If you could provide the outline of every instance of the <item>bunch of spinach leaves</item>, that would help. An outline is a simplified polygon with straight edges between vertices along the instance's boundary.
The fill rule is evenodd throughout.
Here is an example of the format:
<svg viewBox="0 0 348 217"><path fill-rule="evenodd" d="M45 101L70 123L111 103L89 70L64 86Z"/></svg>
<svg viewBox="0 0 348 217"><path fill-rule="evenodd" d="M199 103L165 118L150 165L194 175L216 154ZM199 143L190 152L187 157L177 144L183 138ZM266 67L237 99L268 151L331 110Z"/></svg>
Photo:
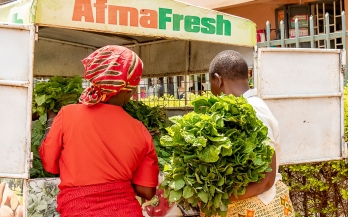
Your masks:
<svg viewBox="0 0 348 217"><path fill-rule="evenodd" d="M32 167L30 170L30 177L31 179L36 178L41 178L56 177L56 175L49 173L44 170L38 149L39 149L40 145L45 133L45 126L47 125L43 125L39 120L37 120L32 123L31 145L31 150L33 153L33 158Z"/></svg>
<svg viewBox="0 0 348 217"><path fill-rule="evenodd" d="M34 88L33 105L33 114L39 115L39 119L42 124L46 124L47 118L47 109L57 112L64 106L71 104L77 103L82 92L83 91L82 86L82 79L77 76L70 78L65 78L60 76L56 76L50 78L48 82L40 82L36 84Z"/></svg>
<svg viewBox="0 0 348 217"><path fill-rule="evenodd" d="M168 147L174 147L170 166L165 167L166 176L160 187L165 189L165 197L169 198L169 202L176 202L185 207L200 205L201 209L207 216L218 215L227 216L227 206L230 202L228 197L233 194L237 197L245 193L247 185L252 182L258 182L265 177L265 172L271 172L270 164L274 151L270 144L267 136L268 130L256 116L255 111L245 98L231 95L217 97L210 95L201 97L193 101L194 111L183 116L177 116L169 119L175 124L167 128L168 135L161 137L161 145Z"/></svg>

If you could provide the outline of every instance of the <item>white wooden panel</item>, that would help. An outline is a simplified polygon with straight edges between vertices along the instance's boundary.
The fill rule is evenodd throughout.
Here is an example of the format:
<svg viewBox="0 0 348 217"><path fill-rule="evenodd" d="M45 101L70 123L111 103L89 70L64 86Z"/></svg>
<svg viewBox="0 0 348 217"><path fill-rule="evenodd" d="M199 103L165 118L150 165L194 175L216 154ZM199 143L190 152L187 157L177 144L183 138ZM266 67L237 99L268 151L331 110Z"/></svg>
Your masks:
<svg viewBox="0 0 348 217"><path fill-rule="evenodd" d="M1 104L0 109L1 130L0 137L0 148L1 146L0 157L1 161L0 168L1 173L12 173L17 174L26 173L25 168L27 139L28 139L26 132L27 128L27 110L28 102L27 104L28 93L27 88L23 88L10 86L0 86L0 100Z"/></svg>
<svg viewBox="0 0 348 217"><path fill-rule="evenodd" d="M340 63L339 52L330 53L326 52L295 52L292 51L288 52L263 52L260 59L261 63L260 67L262 67L260 73L262 73L260 80L262 88L262 95L277 95L280 93L291 95L298 94L311 94L332 93L339 92L340 86L339 79L340 73Z"/></svg>
<svg viewBox="0 0 348 217"><path fill-rule="evenodd" d="M32 82L33 80L33 61L35 34L35 27L32 25L8 25L0 24L0 90L0 162L0 177L17 178L29 179L31 127Z"/></svg>
<svg viewBox="0 0 348 217"><path fill-rule="evenodd" d="M30 47L29 46L30 36L28 31L19 31L18 29L4 28L0 28L0 62L1 60L0 79L3 80L22 80L20 81L28 80L28 70L30 62L28 60Z"/></svg>
<svg viewBox="0 0 348 217"><path fill-rule="evenodd" d="M344 134L343 119L343 75L341 68L340 50L308 49L284 49L278 48L274 49L266 48L258 49L258 60L256 74L255 87L258 89L259 95L267 104L279 123L280 131L280 138L281 154L280 158L281 164L303 163L333 160L341 159L346 157L346 145L343 139Z"/></svg>
<svg viewBox="0 0 348 217"><path fill-rule="evenodd" d="M280 161L283 163L292 163L317 162L327 160L340 159L341 155L341 130L340 121L341 117L340 108L340 98L334 97L336 98L315 98L293 99L267 100L266 102L279 123L280 129L281 151Z"/></svg>

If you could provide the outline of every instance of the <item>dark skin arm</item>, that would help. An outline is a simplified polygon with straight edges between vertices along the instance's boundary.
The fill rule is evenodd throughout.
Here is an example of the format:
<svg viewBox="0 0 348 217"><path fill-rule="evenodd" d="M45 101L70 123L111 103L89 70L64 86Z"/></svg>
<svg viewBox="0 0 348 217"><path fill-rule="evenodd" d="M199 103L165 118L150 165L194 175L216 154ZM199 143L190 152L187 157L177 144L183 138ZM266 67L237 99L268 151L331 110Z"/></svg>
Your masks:
<svg viewBox="0 0 348 217"><path fill-rule="evenodd" d="M58 114L50 110L47 110L47 116L46 129L45 134L43 139L45 138L48 133L53 122L53 120L57 115Z"/></svg>
<svg viewBox="0 0 348 217"><path fill-rule="evenodd" d="M136 195L147 200L151 200L154 196L156 192L156 187L146 187L138 185L133 184L134 192L135 190Z"/></svg>
<svg viewBox="0 0 348 217"><path fill-rule="evenodd" d="M247 186L245 194L243 195L238 196L238 199L231 195L229 199L230 199L231 202L239 200L242 200L256 196L270 189L273 185L275 180L276 172L276 155L275 152L272 158L272 161L270 165L272 169L272 171L268 173L266 173L266 175L264 179L262 179L260 183L251 183Z"/></svg>

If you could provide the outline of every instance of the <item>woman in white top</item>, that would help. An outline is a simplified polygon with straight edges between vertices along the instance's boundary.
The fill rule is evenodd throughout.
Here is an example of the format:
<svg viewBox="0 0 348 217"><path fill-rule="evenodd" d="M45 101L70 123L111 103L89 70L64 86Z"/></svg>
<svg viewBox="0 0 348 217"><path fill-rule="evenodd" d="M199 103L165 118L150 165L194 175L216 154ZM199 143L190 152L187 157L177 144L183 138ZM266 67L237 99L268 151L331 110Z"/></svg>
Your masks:
<svg viewBox="0 0 348 217"><path fill-rule="evenodd" d="M246 62L240 53L232 50L228 50L220 53L215 57L211 63L209 71L210 75L211 90L214 95L219 95L223 93L228 95L232 94L235 96L244 96L253 107L255 109L257 117L268 127L268 135L271 141L270 144L275 150L271 163L272 171L267 173L264 179L257 183L250 183L247 187L245 194L238 196L238 201L232 194L230 197L231 204L228 208L228 217L253 217L260 216L271 217L296 216L290 200L288 187L281 181L282 178L279 172L280 147L279 140L279 129L277 121L263 100L257 97L257 89L249 89L248 78L248 67Z"/></svg>

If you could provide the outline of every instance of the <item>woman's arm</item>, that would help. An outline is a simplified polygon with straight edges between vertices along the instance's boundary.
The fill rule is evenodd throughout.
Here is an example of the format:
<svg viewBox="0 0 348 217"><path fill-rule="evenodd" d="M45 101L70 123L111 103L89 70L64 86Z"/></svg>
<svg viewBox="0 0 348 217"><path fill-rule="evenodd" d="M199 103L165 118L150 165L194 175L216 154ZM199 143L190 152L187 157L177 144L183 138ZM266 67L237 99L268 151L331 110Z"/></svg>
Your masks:
<svg viewBox="0 0 348 217"><path fill-rule="evenodd" d="M151 200L154 196L156 192L156 187L147 187L139 185L133 184L133 187L137 196L141 197L147 200Z"/></svg>
<svg viewBox="0 0 348 217"><path fill-rule="evenodd" d="M272 169L272 171L267 173L264 179L262 179L260 183L251 183L247 186L245 194L238 196L238 200L235 196L231 195L229 199L230 199L231 202L239 200L242 200L256 196L270 189L274 184L275 179L277 171L276 164L276 154L275 152L272 158L272 161L270 165Z"/></svg>
<svg viewBox="0 0 348 217"><path fill-rule="evenodd" d="M151 135L147 129L142 125L142 130L144 134L145 141L147 145L147 152L136 170L133 174L132 181L134 189L137 195L145 199L150 200L152 199L156 192L156 188L158 185L158 178L159 172L158 161L153 141Z"/></svg>
<svg viewBox="0 0 348 217"><path fill-rule="evenodd" d="M63 145L62 128L62 109L57 116L54 112L48 111L48 118L46 130L45 135L41 143L39 150L40 157L42 161L43 166L46 171L53 174L59 174L59 159L61 151ZM54 117L54 122L53 120Z"/></svg>
<svg viewBox="0 0 348 217"><path fill-rule="evenodd" d="M49 132L51 127L53 123L54 118L57 116L57 113L54 112L50 110L47 110L47 118L46 127L45 134L42 140L43 141L46 137L48 133Z"/></svg>

